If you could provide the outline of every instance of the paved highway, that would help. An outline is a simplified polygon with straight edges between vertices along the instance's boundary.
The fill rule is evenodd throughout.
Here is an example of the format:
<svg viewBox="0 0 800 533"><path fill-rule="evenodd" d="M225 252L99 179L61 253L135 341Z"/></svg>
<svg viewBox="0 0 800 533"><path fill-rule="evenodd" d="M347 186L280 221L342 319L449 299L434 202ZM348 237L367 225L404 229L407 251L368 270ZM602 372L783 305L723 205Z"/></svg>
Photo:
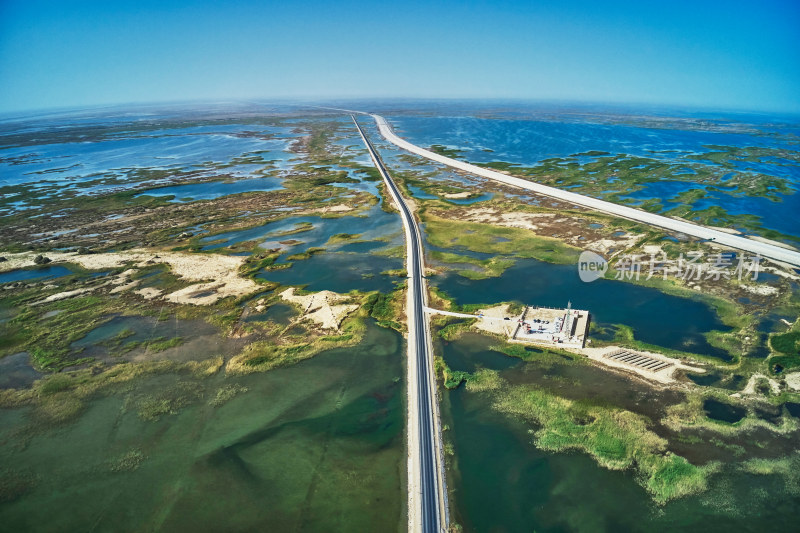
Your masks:
<svg viewBox="0 0 800 533"><path fill-rule="evenodd" d="M409 530L428 533L446 531L448 523L448 517L441 445L441 431L428 321L424 312L427 301L427 289L424 277L424 266L420 233L416 220L384 166L377 152L353 115L354 122L376 167L382 175L388 191L401 213L406 234L407 256L407 271L410 279L406 312L408 316L409 382L409 481Z"/></svg>
<svg viewBox="0 0 800 533"><path fill-rule="evenodd" d="M713 241L722 245L745 251L800 268L800 252L716 229L695 224L682 220L667 217L560 189L517 178L492 170L473 165L437 154L417 146L397 136L383 116L372 114L382 135L390 142L403 149L442 164L489 179L528 190L577 205L696 237Z"/></svg>

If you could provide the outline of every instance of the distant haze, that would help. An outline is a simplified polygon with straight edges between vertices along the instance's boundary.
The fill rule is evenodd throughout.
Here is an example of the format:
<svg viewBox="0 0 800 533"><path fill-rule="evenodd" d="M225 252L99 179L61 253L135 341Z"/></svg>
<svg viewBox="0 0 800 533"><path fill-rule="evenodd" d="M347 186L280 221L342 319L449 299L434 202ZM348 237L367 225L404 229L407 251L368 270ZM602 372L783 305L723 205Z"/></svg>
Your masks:
<svg viewBox="0 0 800 533"><path fill-rule="evenodd" d="M377 97L441 98L519 98L676 105L711 108L800 112L800 5L797 1L548 2L514 1L385 3L348 1L332 2L180 2L142 0L80 1L1 0L0 5L0 111L145 102L263 98L354 98Z"/></svg>

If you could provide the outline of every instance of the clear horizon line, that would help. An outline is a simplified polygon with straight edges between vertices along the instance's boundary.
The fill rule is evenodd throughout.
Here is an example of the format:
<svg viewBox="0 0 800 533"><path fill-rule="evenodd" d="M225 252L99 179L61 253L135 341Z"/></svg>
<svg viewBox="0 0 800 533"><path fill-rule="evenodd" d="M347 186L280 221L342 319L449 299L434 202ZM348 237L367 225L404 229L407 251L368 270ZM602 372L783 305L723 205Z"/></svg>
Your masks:
<svg viewBox="0 0 800 533"><path fill-rule="evenodd" d="M0 117L7 121L17 119L33 118L37 116L106 109L110 110L117 109L197 105L246 104L265 105L273 103L277 105L302 105L310 103L326 103L343 101L356 102L366 102L378 100L390 102L498 102L590 107L610 107L634 109L639 108L650 108L664 110L738 114L777 115L786 118L800 118L800 107L796 110L764 108L729 107L684 103L662 103L650 101L610 101L583 99L570 99L539 97L479 96L458 96L454 97L432 96L281 96L267 97L255 96L251 97L197 98L193 99L116 102L59 106L48 106L19 109L0 109Z"/></svg>

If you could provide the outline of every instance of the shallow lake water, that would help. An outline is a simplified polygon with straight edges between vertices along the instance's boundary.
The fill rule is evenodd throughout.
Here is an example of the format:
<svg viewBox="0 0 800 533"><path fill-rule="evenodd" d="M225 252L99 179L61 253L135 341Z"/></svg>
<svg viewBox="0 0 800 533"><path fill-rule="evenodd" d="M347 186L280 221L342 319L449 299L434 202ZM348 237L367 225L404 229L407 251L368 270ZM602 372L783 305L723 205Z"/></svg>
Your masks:
<svg viewBox="0 0 800 533"><path fill-rule="evenodd" d="M290 305L282 303L276 303L268 307L264 312L258 313L251 313L243 320L246 322L256 322L269 320L282 325L288 325L292 319L298 316L298 311Z"/></svg>
<svg viewBox="0 0 800 533"><path fill-rule="evenodd" d="M218 328L202 320L179 320L175 317L164 314L159 317L147 316L112 316L109 320L90 331L86 336L73 342L70 347L77 357L91 357L108 362L119 362L120 358L135 361L166 359L177 361L201 360L218 354L231 352L243 348L243 340L220 336ZM167 341L177 338L180 342L175 346L162 351L153 351L146 344L150 342ZM131 342L144 344L130 351L124 350L121 356L113 355L113 346L118 343L121 347Z"/></svg>
<svg viewBox="0 0 800 533"><path fill-rule="evenodd" d="M305 289L313 291L328 290L341 293L357 290L367 292L376 290L387 293L393 290L396 283L404 280L404 278L383 274L382 272L404 268L403 259L382 257L364 253L321 253L300 261L295 261L290 268L268 271L258 274L259 278L280 283L284 285L305 285Z"/></svg>
<svg viewBox="0 0 800 533"><path fill-rule="evenodd" d="M455 457L448 471L454 520L467 531L529 532L668 531L719 532L734 531L761 531L766 523L771 531L795 531L795 514L800 505L799 495L788 491L780 476L751 476L728 466L710 480L710 491L657 506L637 483L633 471L612 471L602 468L589 456L580 452L549 453L536 448L528 425L493 411L491 398L481 393L467 391L463 386L444 393L443 414L450 429L445 434L454 447ZM448 364L468 371L478 367L495 368L509 383L548 388L570 398L643 412L652 419L658 420L665 406L678 400L677 393L664 393L587 365L543 366L485 351L492 339L469 336L444 346L443 356ZM571 385L573 379L580 377L579 386Z"/></svg>
<svg viewBox="0 0 800 533"><path fill-rule="evenodd" d="M335 218L327 218L319 216L299 216L289 217L252 228L227 232L202 238L203 251L213 250L247 241L255 241L265 248L279 247L281 242L297 242L291 245L290 254L296 254L313 247L321 247L334 235L344 233L360 235L359 239L367 240L384 239L395 234L400 237L400 220L396 213L385 213L377 204L361 216L346 216Z"/></svg>
<svg viewBox="0 0 800 533"><path fill-rule="evenodd" d="M56 265L47 266L24 269L19 269L0 273L0 284L18 281L24 281L38 279L45 279L61 277L72 274L70 270L63 266Z"/></svg>
<svg viewBox="0 0 800 533"><path fill-rule="evenodd" d="M85 140L26 146L0 148L0 157L9 158L9 162L0 163L3 176L0 185L23 183L45 178L67 183L101 175L118 176L143 168L180 168L201 163L227 164L239 156L262 153L269 154L269 160L274 160L277 154L287 147L287 139L292 137L288 128L243 125L226 126L206 126L195 128L178 127L115 135L100 135L90 143ZM247 136L241 134L252 129L260 129L263 135L277 135L277 139L264 139L255 135ZM287 152L284 158L297 157ZM23 164L11 164L14 159Z"/></svg>
<svg viewBox="0 0 800 533"><path fill-rule="evenodd" d="M325 352L293 366L259 374L198 379L184 373L143 377L109 395L90 398L85 412L75 421L59 426L39 424L29 408L0 409L0 469L5 478L0 507L0 530L329 531L405 531L405 493L403 342L401 335L369 325L365 340L358 346ZM527 427L494 412L487 397L461 389L443 392L443 411L456 456L448 480L453 492L454 520L470 531L670 531L796 531L797 492L787 493L781 478L725 472L714 477L711 491L657 508L629 472L608 472L583 453L549 454L536 449ZM93 193L120 187L117 183L82 187L82 181L104 177L139 182L143 170L193 171L199 176L233 176L239 179L150 189L148 195L174 194L174 201L209 199L240 192L281 188L279 177L261 177L266 168L278 176L300 157L286 150L291 140L302 134L288 119L283 126L207 125L121 133L94 141L0 148L0 186L49 179L62 186ZM628 324L638 340L661 346L728 358L705 341L704 332L727 329L707 305L618 281L579 282L575 267L521 260L499 278L471 281L451 273L431 280L461 303L490 303L514 299L529 304L589 309L598 325ZM388 116L400 135L423 146L436 143L462 149L469 161L503 160L525 164L593 149L675 160L686 154L705 151L705 144L779 143L760 137L548 120L486 120L456 113L437 117ZM373 252L402 242L398 215L373 208L363 217L297 217L203 239L207 251L254 239L265 249L290 240L277 263L312 247L324 245L335 233L359 233L361 242L340 243L287 269L261 272L260 278L315 290L388 292L404 279L380 273L404 267L402 258L385 258ZM439 342L437 350L454 370L497 369L509 383L546 387L568 398L605 402L641 412L656 422L676 396L629 385L626 379L588 366L564 363L541 367L489 350L495 340L470 333L456 342ZM134 332L122 342L181 336L186 343L157 355L131 351L133 360L163 357L182 361L238 353L243 341L225 342L214 328L197 321L156 320L151 317L115 317L72 345L85 356L109 357L105 344L127 329ZM797 229L796 194L777 206L761 199L732 200L722 191L699 201L697 207L722 203L730 212L758 212L769 227ZM405 153L381 140L370 119L362 120L390 168L432 173L431 179L475 185L482 182L421 160L414 165L399 158ZM0 387L26 386L41 376L30 368L26 352L0 360ZM138 415L142 401L185 396L187 401L155 421ZM334 143L366 166L372 166L354 130ZM297 311L280 303L246 319L288 323ZM638 193L638 198L673 196L686 187L665 185ZM218 392L234 386L248 389L215 406ZM707 413L721 419L732 416L727 407L706 403ZM375 194L376 183L364 181L339 186ZM260 155L264 165L240 164L235 159ZM743 387L746 378L739 376L723 385L733 390ZM49 268L8 273L30 279ZM487 193L475 198L450 201L466 205L491 198ZM309 221L312 230L279 235ZM780 175L797 182L795 166ZM789 403L786 411L800 417L798 405ZM777 172L777 165L765 164L759 171ZM485 259L488 255L444 249ZM31 207L26 202L12 203L16 210Z"/></svg>
<svg viewBox="0 0 800 533"><path fill-rule="evenodd" d="M0 358L0 389L7 389L31 387L32 383L44 375L36 370L31 366L29 355L26 351Z"/></svg>
<svg viewBox="0 0 800 533"><path fill-rule="evenodd" d="M713 309L698 301L668 295L655 289L618 281L601 279L590 283L580 281L576 265L556 265L528 259L520 260L499 277L480 280L470 280L452 272L431 278L431 283L455 299L458 304L493 303L508 301L519 301L527 305L563 308L570 302L573 308L588 310L591 314L593 323L600 325L623 324L633 327L635 338L646 343L727 359L731 357L724 351L709 345L703 334L712 330L727 331L731 330L720 321Z"/></svg>
<svg viewBox="0 0 800 533"><path fill-rule="evenodd" d="M363 216L345 216L337 218L327 218L316 216L304 216L290 217L257 227L205 237L201 239L205 250L212 250L246 241L257 241L262 248L282 248L283 252L275 264L293 263L289 268L267 269L258 274L259 278L287 285L306 285L306 289L314 291L329 290L336 292L348 292L352 290L390 292L400 278L381 274L385 271L403 269L404 258L388 257L373 253L382 248L402 245L401 223L397 214L384 212L377 203ZM326 251L304 259L290 259L291 255L301 253L313 247L325 247ZM326 246L330 238L338 234L358 235L357 241L346 241Z"/></svg>
<svg viewBox="0 0 800 533"><path fill-rule="evenodd" d="M162 530L167 531L404 531L405 478L402 338L396 333L370 325L365 339L359 346L331 350L294 366L246 376L220 376L198 381L187 375L168 374L138 379L129 390L93 399L85 412L74 422L58 427L33 427L24 447L4 446L0 449L0 468L22 481L13 499L0 502L0 525L7 531ZM194 392L190 404L155 421L139 418L136 407L143 398L158 398L177 390ZM30 411L25 409L1 409L0 414L0 438L4 442L30 422ZM208 403L221 387L235 385L249 389L217 407ZM133 467L119 459L133 452L140 454Z"/></svg>
<svg viewBox="0 0 800 533"><path fill-rule="evenodd" d="M220 181L180 185L146 190L136 196L175 196L170 202L182 203L188 201L215 199L224 196L246 192L271 191L283 188L281 179L272 177L242 179L231 181Z"/></svg>
<svg viewBox="0 0 800 533"><path fill-rule="evenodd" d="M745 409L738 407L713 399L706 399L703 404L704 411L709 418L733 424L740 421L747 414Z"/></svg>
<svg viewBox="0 0 800 533"><path fill-rule="evenodd" d="M541 113L535 108L521 110L520 114L529 116L523 119L509 115L486 118L476 116L478 109L458 109L445 106L432 115L390 115L386 117L394 127L397 134L411 142L424 147L439 144L462 151L462 157L473 163L504 161L525 166L533 166L548 158L565 157L592 151L602 151L612 155L627 154L679 163L687 161L683 156L707 153L715 146L764 147L792 150L797 149L785 135L792 130L779 128L775 123L758 125L762 130L776 134L754 135L752 125L747 124L740 132L705 131L694 129L644 127L632 124L614 123L610 116L596 121L549 113ZM695 204L696 210L711 206L721 206L732 214L751 214L760 216L765 227L800 237L797 212L800 205L800 169L790 162L767 158L759 162L734 162L734 167L745 172L757 172L786 180L795 190L794 194L781 195L781 202L730 194L717 189ZM652 198L668 200L676 194L690 188L706 188L704 184L691 181L692 171L683 166L674 173L682 181L664 181L647 184L643 190L630 194L632 198L643 200ZM711 160L691 162L716 166ZM579 156L578 161L585 162L595 158ZM739 117L726 118L736 125ZM675 206L667 202L667 208Z"/></svg>

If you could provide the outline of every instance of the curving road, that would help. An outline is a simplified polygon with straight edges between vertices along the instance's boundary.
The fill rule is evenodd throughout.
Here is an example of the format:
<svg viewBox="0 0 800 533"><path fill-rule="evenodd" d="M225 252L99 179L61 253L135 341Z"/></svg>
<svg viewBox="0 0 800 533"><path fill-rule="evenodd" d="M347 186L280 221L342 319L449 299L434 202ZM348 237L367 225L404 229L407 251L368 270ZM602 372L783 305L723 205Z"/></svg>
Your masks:
<svg viewBox="0 0 800 533"><path fill-rule="evenodd" d="M427 297L420 233L416 220L384 166L377 152L354 117L351 116L365 144L376 167L382 175L388 191L401 213L406 234L407 268L410 279L406 311L408 316L409 420L408 436L409 444L409 499L408 503L409 531L430 533L447 530L448 517L441 445L441 430L438 411L438 404L429 329L425 313Z"/></svg>
<svg viewBox="0 0 800 533"><path fill-rule="evenodd" d="M499 172L460 161L440 155L415 145L397 136L384 117L372 114L380 132L388 141L403 149L442 164L492 180L528 190L577 205L700 238L710 240L729 247L745 251L800 268L800 252L773 244L762 242L716 229L648 212L514 177Z"/></svg>

